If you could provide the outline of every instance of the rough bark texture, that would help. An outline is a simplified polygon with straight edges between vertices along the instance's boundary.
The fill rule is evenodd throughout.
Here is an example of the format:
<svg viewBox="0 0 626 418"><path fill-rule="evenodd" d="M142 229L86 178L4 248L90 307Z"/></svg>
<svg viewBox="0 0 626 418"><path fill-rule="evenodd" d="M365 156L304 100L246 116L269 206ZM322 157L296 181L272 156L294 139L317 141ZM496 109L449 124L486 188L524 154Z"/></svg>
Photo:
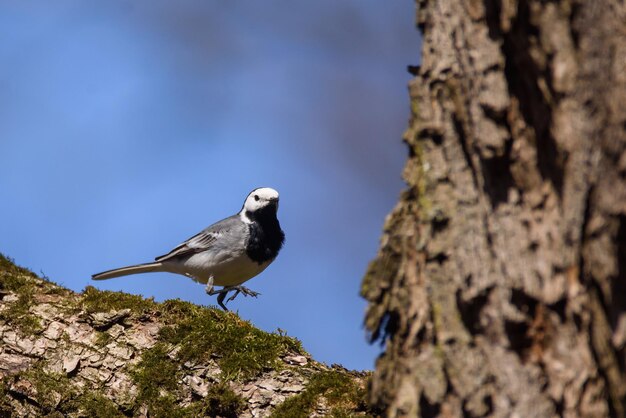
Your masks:
<svg viewBox="0 0 626 418"><path fill-rule="evenodd" d="M179 301L167 301L161 304L137 296L88 288L84 294L77 294L38 277L26 270L15 266L0 254L0 417L164 417L277 417L368 416L364 400L366 373L350 372L338 366L329 367L313 360L299 346L297 341L281 334L268 334L253 327L236 315ZM226 338L219 348L204 340Z"/></svg>
<svg viewBox="0 0 626 418"><path fill-rule="evenodd" d="M385 341L386 348L378 363L371 387L371 399L391 416L591 417L626 417L626 4L619 0L418 0L417 23L424 36L420 71L410 83L412 116L404 139L411 151L403 174L408 186L385 224L380 252L365 277L362 292L369 302L365 323L374 340Z"/></svg>

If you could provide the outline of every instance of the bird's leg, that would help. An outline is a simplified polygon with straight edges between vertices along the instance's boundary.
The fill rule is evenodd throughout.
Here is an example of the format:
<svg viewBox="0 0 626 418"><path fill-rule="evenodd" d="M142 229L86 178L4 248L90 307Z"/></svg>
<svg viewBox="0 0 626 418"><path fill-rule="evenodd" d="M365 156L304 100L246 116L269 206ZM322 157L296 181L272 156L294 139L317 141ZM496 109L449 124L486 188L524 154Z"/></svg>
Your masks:
<svg viewBox="0 0 626 418"><path fill-rule="evenodd" d="M209 295L211 296L214 294L213 291L213 287L214 280L213 276L210 276L208 280L205 288L205 292Z"/></svg>
<svg viewBox="0 0 626 418"><path fill-rule="evenodd" d="M225 302L227 303L233 300L241 293L247 296L257 297L260 293L251 290L243 286L226 286L219 290L215 290L213 286L214 281L212 275L207 282L205 290L208 295L212 296L218 294L217 302L220 307L226 311L228 311L224 303L224 299L231 290L233 290L236 292Z"/></svg>
<svg viewBox="0 0 626 418"><path fill-rule="evenodd" d="M229 311L224 304L223 301L227 294L231 289L228 287L224 287L219 290L215 290L213 285L214 281L213 276L210 276L207 282L205 289L206 293L210 296L212 296L218 293L217 302L220 307L226 311Z"/></svg>
<svg viewBox="0 0 626 418"><path fill-rule="evenodd" d="M229 311L224 304L223 301L230 289L225 287L219 290L215 290L213 285L214 281L213 276L210 276L207 282L205 289L206 293L211 296L218 294L217 302L220 307L222 307L225 311Z"/></svg>
<svg viewBox="0 0 626 418"><path fill-rule="evenodd" d="M218 305L224 309L224 311L229 311L223 302L223 301L226 296L228 292L229 291L225 288L220 291L219 290L219 294L217 298Z"/></svg>

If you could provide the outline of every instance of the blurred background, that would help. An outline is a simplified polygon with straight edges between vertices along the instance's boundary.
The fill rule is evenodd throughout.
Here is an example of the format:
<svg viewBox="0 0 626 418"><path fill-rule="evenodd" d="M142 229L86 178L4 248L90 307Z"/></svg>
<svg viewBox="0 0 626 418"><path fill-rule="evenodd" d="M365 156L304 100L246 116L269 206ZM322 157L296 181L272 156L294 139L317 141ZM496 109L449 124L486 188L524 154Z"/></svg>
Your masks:
<svg viewBox="0 0 626 418"><path fill-rule="evenodd" d="M362 325L365 303L358 295L362 275L376 252L385 216L392 208L403 185L400 175L406 152L400 139L409 115L406 65L418 63L418 34L414 26L414 1L362 0L298 2L283 0L256 2L204 0L60 1L0 1L0 251L22 265L78 292L88 285L153 297L159 301L173 297L205 305L217 303L201 286L182 276L163 274L138 275L101 282L90 282L91 274L120 266L150 261L210 224L238 211L250 189L261 186L275 187L281 194L279 218L287 236L285 247L273 265L245 285L263 294L257 299L239 297L228 306L262 329L273 331L280 327L299 339L315 359L355 369L371 369L381 347L367 345Z"/></svg>

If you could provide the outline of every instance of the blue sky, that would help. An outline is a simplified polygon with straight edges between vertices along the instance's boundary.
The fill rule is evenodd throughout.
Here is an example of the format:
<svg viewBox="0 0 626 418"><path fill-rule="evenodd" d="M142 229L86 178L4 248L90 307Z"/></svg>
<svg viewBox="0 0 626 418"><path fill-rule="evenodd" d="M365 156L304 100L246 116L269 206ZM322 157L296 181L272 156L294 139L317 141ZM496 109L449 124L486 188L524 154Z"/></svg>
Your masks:
<svg viewBox="0 0 626 418"><path fill-rule="evenodd" d="M179 298L201 304L216 304L201 286L184 277L167 274L136 275L103 282L90 282L91 273L152 260L208 225L238 211L248 191L260 186L275 187L281 194L279 218L286 234L286 246L272 266L245 285L263 294L257 300L240 296L228 306L268 332L280 328L300 339L317 360L357 369L371 369L381 347L367 345L362 324L365 303L358 295L361 278L376 251L385 215L392 209L403 186L400 175L407 151L400 141L409 114L406 65L418 63L418 34L414 27L414 1L361 0L300 2L281 0L258 2L204 0L168 2L159 0L100 1L0 2L0 190L0 252L78 292L88 285L163 299Z"/></svg>

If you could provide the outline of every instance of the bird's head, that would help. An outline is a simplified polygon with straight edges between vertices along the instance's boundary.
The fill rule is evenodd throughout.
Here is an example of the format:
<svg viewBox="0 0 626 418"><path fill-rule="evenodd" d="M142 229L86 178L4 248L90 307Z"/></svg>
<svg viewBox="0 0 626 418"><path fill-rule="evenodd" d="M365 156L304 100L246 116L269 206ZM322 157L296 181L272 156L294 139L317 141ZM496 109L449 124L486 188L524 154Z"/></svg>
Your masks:
<svg viewBox="0 0 626 418"><path fill-rule="evenodd" d="M279 198L279 194L275 189L264 187L262 188L258 188L249 193L245 201L241 212L253 216L260 212L270 212L275 214L278 208Z"/></svg>

